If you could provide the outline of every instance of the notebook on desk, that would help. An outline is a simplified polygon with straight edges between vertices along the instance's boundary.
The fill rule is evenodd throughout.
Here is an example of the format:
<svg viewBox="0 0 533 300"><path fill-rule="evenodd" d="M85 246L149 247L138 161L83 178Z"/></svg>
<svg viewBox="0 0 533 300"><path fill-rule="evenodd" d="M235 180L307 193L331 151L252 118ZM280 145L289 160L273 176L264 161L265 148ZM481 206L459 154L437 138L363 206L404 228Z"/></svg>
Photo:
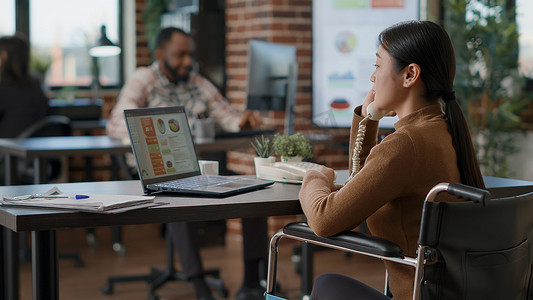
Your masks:
<svg viewBox="0 0 533 300"><path fill-rule="evenodd" d="M273 182L235 176L225 176L201 175L197 157L185 110L181 105L176 107L148 108L125 110L124 113L133 151L136 161L139 177L145 193L160 191L187 194L195 194L207 196L216 196L220 197L262 188L272 184Z"/></svg>

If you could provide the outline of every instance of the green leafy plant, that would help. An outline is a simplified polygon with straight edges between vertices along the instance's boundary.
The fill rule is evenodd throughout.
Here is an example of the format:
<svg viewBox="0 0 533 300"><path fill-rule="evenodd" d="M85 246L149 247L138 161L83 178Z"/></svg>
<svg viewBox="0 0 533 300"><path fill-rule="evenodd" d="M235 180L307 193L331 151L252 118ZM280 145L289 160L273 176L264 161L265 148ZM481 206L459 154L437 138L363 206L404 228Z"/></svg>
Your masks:
<svg viewBox="0 0 533 300"><path fill-rule="evenodd" d="M284 135L276 134L273 141L274 152L279 155L283 157L290 157L299 156L305 159L312 158L312 148L308 140L305 136L300 133L297 133L293 135Z"/></svg>
<svg viewBox="0 0 533 300"><path fill-rule="evenodd" d="M263 158L267 158L271 156L273 152L273 141L270 139L262 135L260 139L256 137L254 141L251 144L252 146L255 150L258 156L259 157Z"/></svg>
<svg viewBox="0 0 533 300"><path fill-rule="evenodd" d="M73 103L75 98L76 98L76 93L78 92L78 88L74 86L64 86L57 92L55 98L63 100L69 103Z"/></svg>
<svg viewBox="0 0 533 300"><path fill-rule="evenodd" d="M30 68L40 76L41 76L43 79L45 75L51 64L51 58L48 54L44 53L38 53L37 50L32 49L30 59Z"/></svg>
<svg viewBox="0 0 533 300"><path fill-rule="evenodd" d="M505 0L486 1L482 0L451 0L443 2L446 8L445 27L449 33L455 48L457 69L454 89L460 100L471 130L477 150L479 163L484 175L488 175L505 177L510 175L507 162L508 155L518 152L515 142L516 135L510 134L521 130L521 121L520 114L531 100L528 95L522 92L525 81L519 74L518 69L519 37L516 21L516 7Z"/></svg>
<svg viewBox="0 0 533 300"><path fill-rule="evenodd" d="M161 29L161 16L168 11L167 7L173 0L147 0L146 8L143 14L143 19L145 26L145 35L151 49L155 49L155 38Z"/></svg>

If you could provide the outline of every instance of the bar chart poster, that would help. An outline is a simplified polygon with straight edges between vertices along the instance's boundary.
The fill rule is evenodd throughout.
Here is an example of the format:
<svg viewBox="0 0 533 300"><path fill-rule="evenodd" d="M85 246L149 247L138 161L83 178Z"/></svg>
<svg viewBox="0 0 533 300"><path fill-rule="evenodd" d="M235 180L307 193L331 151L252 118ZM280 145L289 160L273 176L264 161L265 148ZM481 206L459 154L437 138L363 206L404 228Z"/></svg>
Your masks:
<svg viewBox="0 0 533 300"><path fill-rule="evenodd" d="M354 108L362 104L372 85L370 77L374 70L375 61L378 44L377 40L380 32L391 25L403 21L419 19L419 0L313 0L313 121L316 125L324 127L350 127ZM392 127L398 118L386 117L380 121L380 127Z"/></svg>

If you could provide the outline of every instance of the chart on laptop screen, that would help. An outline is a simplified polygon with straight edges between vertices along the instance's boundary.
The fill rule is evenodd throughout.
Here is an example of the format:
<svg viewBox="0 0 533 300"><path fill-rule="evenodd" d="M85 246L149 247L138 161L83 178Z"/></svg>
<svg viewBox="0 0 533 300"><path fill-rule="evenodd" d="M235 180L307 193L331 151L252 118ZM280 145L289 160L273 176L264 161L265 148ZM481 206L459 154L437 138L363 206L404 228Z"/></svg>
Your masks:
<svg viewBox="0 0 533 300"><path fill-rule="evenodd" d="M194 146L187 122L185 112L168 114L155 114L151 115L145 113L141 116L132 116L128 117L128 124L140 172L143 179L150 179L159 177L193 172L197 170L196 156Z"/></svg>

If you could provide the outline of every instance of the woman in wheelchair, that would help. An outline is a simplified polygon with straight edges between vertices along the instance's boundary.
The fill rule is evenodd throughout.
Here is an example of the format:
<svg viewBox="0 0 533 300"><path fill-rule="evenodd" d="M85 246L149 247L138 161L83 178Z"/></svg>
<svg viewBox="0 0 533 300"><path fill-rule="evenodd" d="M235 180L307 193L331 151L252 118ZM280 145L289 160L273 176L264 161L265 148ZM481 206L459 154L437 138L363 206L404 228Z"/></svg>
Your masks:
<svg viewBox="0 0 533 300"><path fill-rule="evenodd" d="M406 256L416 257L417 243L422 207L425 196L433 186L441 182L458 182L480 188L485 188L465 119L453 91L453 82L456 70L454 51L450 38L441 26L428 21L411 21L397 24L380 33L374 73L370 77L373 85L362 106L355 108L350 141L350 156L353 161L350 179L340 188L334 184L334 171L322 166L307 172L300 193L300 201L310 227L318 236L330 236L346 230L351 230L366 220L371 234L393 241L400 246ZM323 274L316 279L310 299L390 299L379 292L355 280L337 274ZM384 262L389 274L389 285L394 299L412 299L414 269L406 266ZM367 118L367 108L371 103L374 110L387 111L389 115L397 115L400 119L395 125L395 131L377 144L378 121Z"/></svg>

